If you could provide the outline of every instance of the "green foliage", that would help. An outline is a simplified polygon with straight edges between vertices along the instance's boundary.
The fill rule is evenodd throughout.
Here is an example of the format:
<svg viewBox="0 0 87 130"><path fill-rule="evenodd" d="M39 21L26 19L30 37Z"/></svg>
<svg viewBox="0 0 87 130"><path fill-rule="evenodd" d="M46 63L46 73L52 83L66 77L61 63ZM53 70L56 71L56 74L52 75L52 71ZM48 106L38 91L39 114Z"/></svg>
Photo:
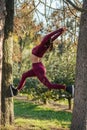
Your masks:
<svg viewBox="0 0 87 130"><path fill-rule="evenodd" d="M75 76L75 72L76 56L76 46L71 44L71 45L68 46L68 41L63 48L64 52L63 50L62 54L61 54L58 46L56 46L52 52L48 52L43 59L43 63L46 67L47 71L47 76L50 82L61 84L65 84L67 86L73 84L74 84ZM42 83L38 82L39 81L35 78L30 78L26 80L26 83L24 88L22 92L33 96L33 100L39 100L45 103L47 103L47 101L51 99L56 100L58 100L60 95L60 91L58 90L51 90L51 91L46 88ZM15 67L16 71L14 69L14 74L16 78L14 78L14 85L15 83L17 87L17 85L19 80L23 72L29 70L27 69L31 68L31 64L29 60L28 55L26 55L27 51L27 48L25 52L23 52L25 55L25 57L21 66L21 69L17 71L17 66ZM64 94L64 91L61 92ZM68 94L66 93L65 93L66 95Z"/></svg>
<svg viewBox="0 0 87 130"><path fill-rule="evenodd" d="M76 56L76 49L75 47L77 46L71 45L70 46L67 50L66 46L68 45L65 46L65 51L61 54L60 55L60 51L56 46L56 49L52 52L51 53L49 56L45 61L45 63L47 59L48 61L47 64L48 77L49 77L51 78L53 82L64 84L69 85L74 83L75 72Z"/></svg>
<svg viewBox="0 0 87 130"><path fill-rule="evenodd" d="M25 2L23 3L21 3L20 8L18 8L17 14L15 17L15 26L18 28L15 28L14 33L14 53L13 57L14 63L14 68L13 72L14 78L14 85L16 85L17 86L21 77L23 72L25 72L32 67L30 59L30 56L33 46L39 44L41 37L41 36L38 32L43 28L43 23L37 25L33 18L34 15L33 12L28 15L29 11L31 11L33 7L32 1L30 5ZM76 54L76 46L73 39L70 38L71 34L68 34L67 32L67 36L63 35L65 36L60 37L60 41L56 40L53 51L49 53L47 53L43 59L43 62L47 69L47 76L50 81L54 83L63 84L67 85L74 84L75 76L75 72ZM59 90L54 90L50 91L36 79L34 78L30 78L26 80L26 82L24 90L21 92L26 93L30 94L28 95L33 95L34 99L41 99L44 103L51 98L55 100L59 98L58 93L59 95ZM55 26L57 29L61 22L55 19L58 19L57 14L58 13L59 16L62 17L62 15L59 11L59 13L54 11L53 13L55 18L53 19L54 23L55 23L55 20L58 21L57 26L56 23L53 27L53 25L50 21L48 28L44 28L45 32L47 30L49 30L49 27L53 29L54 26ZM72 19L73 18L70 18L70 22ZM72 43L70 42L73 41Z"/></svg>

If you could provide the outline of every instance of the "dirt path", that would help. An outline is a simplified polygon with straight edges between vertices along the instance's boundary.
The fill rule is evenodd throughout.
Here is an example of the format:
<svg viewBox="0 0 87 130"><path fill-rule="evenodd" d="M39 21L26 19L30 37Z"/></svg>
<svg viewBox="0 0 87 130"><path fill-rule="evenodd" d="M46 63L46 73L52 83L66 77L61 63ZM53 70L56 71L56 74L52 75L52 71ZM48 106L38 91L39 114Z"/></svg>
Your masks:
<svg viewBox="0 0 87 130"><path fill-rule="evenodd" d="M68 105L62 104L55 101L51 101L50 103L46 104L40 103L42 102L29 100L28 101L27 96L23 96L19 95L16 97L13 98L19 100L26 102L30 102L38 105L43 105L45 107L49 107L53 109L59 111L57 110L62 110L70 112L72 112L72 108L71 110L68 109Z"/></svg>

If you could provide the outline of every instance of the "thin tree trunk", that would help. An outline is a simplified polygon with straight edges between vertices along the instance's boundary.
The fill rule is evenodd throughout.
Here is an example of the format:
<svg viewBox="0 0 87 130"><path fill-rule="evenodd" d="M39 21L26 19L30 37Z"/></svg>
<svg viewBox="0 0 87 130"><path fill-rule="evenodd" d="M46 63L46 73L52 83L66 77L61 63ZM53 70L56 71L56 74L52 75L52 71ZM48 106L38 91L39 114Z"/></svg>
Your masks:
<svg viewBox="0 0 87 130"><path fill-rule="evenodd" d="M72 121L71 130L87 130L87 12L83 12L81 16L80 26L80 30L78 43L77 58L76 73L76 82L75 97L74 105L73 116ZM87 0L84 0L83 7L83 8L87 10Z"/></svg>
<svg viewBox="0 0 87 130"><path fill-rule="evenodd" d="M2 49L4 36L4 30L5 18L6 10L5 5L5 1L4 0L0 0L0 126L1 124L1 91L2 77L2 60L3 50Z"/></svg>

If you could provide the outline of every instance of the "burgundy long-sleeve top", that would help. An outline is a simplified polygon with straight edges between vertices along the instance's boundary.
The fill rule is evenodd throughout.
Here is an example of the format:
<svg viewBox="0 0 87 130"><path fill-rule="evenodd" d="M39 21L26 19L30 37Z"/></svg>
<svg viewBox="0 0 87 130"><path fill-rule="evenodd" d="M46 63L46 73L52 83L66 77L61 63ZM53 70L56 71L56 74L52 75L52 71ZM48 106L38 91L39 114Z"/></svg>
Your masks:
<svg viewBox="0 0 87 130"><path fill-rule="evenodd" d="M47 42L49 38L50 39L53 41L59 36L63 33L64 29L63 31L63 28L61 28L48 34L44 37L40 44L32 49L32 54L34 54L36 56L42 58L40 57L44 57L43 56L47 50L48 50L49 46L47 46Z"/></svg>

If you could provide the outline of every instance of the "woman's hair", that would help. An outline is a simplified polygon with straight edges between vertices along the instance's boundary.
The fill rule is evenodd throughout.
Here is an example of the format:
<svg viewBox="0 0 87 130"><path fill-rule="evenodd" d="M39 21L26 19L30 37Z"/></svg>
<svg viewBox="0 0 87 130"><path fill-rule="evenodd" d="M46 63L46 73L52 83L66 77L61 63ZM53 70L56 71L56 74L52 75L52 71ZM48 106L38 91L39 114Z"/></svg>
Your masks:
<svg viewBox="0 0 87 130"><path fill-rule="evenodd" d="M49 49L49 51L52 51L53 47L53 42L51 38L49 38L46 44L46 45Z"/></svg>

